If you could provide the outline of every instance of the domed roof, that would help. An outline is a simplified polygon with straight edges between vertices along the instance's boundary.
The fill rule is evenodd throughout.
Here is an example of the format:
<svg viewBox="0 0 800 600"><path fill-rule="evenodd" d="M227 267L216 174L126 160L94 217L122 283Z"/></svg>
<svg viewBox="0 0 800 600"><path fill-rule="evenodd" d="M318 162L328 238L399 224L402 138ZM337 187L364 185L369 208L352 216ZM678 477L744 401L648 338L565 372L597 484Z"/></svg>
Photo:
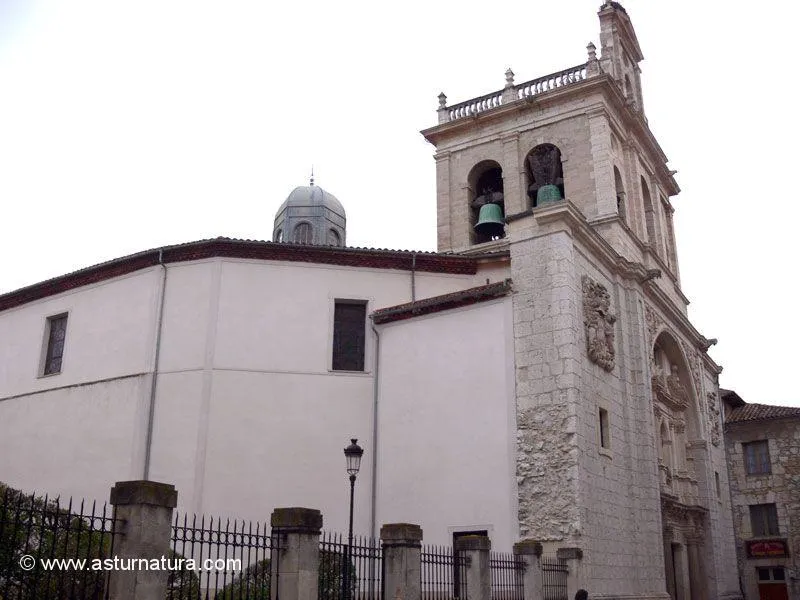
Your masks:
<svg viewBox="0 0 800 600"><path fill-rule="evenodd" d="M298 186L290 193L286 200L277 211L277 214L281 214L285 208L290 206L295 207L323 206L344 218L346 217L345 211L342 205L337 198L322 188L313 184L306 186Z"/></svg>

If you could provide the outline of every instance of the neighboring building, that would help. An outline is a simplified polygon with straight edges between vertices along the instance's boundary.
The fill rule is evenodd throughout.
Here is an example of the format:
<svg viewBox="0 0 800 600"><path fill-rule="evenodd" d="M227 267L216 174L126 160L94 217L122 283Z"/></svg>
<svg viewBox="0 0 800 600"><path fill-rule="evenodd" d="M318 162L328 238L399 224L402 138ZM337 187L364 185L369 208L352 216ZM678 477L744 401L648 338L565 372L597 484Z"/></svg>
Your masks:
<svg viewBox="0 0 800 600"><path fill-rule="evenodd" d="M272 243L220 238L141 252L0 296L0 479L16 487L102 497L115 479L148 477L177 484L181 510L262 519L276 505L305 505L323 510L327 528L345 529L347 507L342 447L354 436L368 449L356 489L356 531L373 534L381 522L410 521L421 524L428 542L448 543L461 531L487 531L496 549L506 550L519 538L536 538L550 554L563 547L582 557L579 578L594 598L703 600L740 597L730 504L716 499L729 493L718 403L718 365L706 354L711 343L689 322L680 283L670 198L680 191L645 118L639 67L642 55L631 21L619 3L607 2L599 9L601 57L590 43L587 63L519 85L509 70L503 90L452 106L440 95L439 124L422 132L436 149L439 254L345 248L345 211L334 197L314 185L294 190L276 217Z"/></svg>
<svg viewBox="0 0 800 600"><path fill-rule="evenodd" d="M733 391L721 390L725 409L725 437L738 559L742 589L747 600L775 600L800 598L800 408L746 403Z"/></svg>

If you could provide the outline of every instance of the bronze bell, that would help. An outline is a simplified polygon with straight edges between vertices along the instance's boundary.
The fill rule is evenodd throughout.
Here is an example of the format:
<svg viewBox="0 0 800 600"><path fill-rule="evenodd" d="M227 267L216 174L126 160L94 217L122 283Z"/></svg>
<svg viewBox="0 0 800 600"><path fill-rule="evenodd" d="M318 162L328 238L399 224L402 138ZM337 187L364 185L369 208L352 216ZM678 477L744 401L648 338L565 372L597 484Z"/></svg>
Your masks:
<svg viewBox="0 0 800 600"><path fill-rule="evenodd" d="M479 214L478 221L474 227L475 232L490 238L502 237L504 233L504 224L503 211L502 206L492 203L481 206Z"/></svg>
<svg viewBox="0 0 800 600"><path fill-rule="evenodd" d="M539 206L549 203L557 202L562 200L561 194L559 189L556 185L548 184L541 187L537 190L537 198L536 205Z"/></svg>

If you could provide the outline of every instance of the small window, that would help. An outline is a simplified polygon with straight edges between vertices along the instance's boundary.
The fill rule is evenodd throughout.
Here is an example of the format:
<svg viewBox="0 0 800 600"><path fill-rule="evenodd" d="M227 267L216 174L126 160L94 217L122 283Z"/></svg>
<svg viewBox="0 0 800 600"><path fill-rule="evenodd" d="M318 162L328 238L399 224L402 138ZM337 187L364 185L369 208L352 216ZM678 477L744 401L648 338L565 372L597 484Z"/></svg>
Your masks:
<svg viewBox="0 0 800 600"><path fill-rule="evenodd" d="M610 450L611 446L610 441L610 436L608 412L604 408L599 408L599 424L600 446L605 449Z"/></svg>
<svg viewBox="0 0 800 600"><path fill-rule="evenodd" d="M366 322L366 303L358 302L336 301L334 311L333 350L332 370L364 371L365 357Z"/></svg>
<svg viewBox="0 0 800 600"><path fill-rule="evenodd" d="M752 537L762 537L775 536L779 535L779 531L776 504L770 503L768 504L763 504L749 505L752 531Z"/></svg>
<svg viewBox="0 0 800 600"><path fill-rule="evenodd" d="M46 351L42 374L47 375L56 374L61 372L66 333L67 317L67 313L47 318L45 337L47 341Z"/></svg>
<svg viewBox="0 0 800 600"><path fill-rule="evenodd" d="M768 440L762 440L743 444L743 451L744 455L746 472L750 475L759 474L767 474L771 473L771 468L768 444Z"/></svg>
<svg viewBox="0 0 800 600"><path fill-rule="evenodd" d="M297 225L294 229L293 239L294 243L307 244L313 244L313 231L310 223L302 222Z"/></svg>
<svg viewBox="0 0 800 600"><path fill-rule="evenodd" d="M781 582L785 581L785 573L783 567L757 567L758 580L761 582Z"/></svg>
<svg viewBox="0 0 800 600"><path fill-rule="evenodd" d="M720 477L719 472L714 471L715 476L716 492L717 498L721 498L721 488Z"/></svg>

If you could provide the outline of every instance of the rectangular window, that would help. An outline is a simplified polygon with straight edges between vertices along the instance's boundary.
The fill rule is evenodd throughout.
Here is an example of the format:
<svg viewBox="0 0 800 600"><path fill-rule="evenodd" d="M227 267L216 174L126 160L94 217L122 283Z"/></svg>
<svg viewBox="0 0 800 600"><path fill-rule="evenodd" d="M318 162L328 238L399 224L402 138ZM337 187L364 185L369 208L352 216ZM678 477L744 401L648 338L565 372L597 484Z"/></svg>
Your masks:
<svg viewBox="0 0 800 600"><path fill-rule="evenodd" d="M746 472L751 475L756 474L767 474L771 473L771 468L768 444L768 440L762 440L743 444L743 450Z"/></svg>
<svg viewBox="0 0 800 600"><path fill-rule="evenodd" d="M366 310L367 306L365 302L343 301L336 300L334 310L333 351L332 370L364 371L365 357L366 322Z"/></svg>
<svg viewBox="0 0 800 600"><path fill-rule="evenodd" d="M719 472L714 471L716 472L715 473L716 494L718 498L721 498L721 488L720 477Z"/></svg>
<svg viewBox="0 0 800 600"><path fill-rule="evenodd" d="M600 446L605 449L611 449L610 439L609 420L607 410L600 408L599 411L599 424Z"/></svg>
<svg viewBox="0 0 800 600"><path fill-rule="evenodd" d="M45 335L47 343L42 374L47 375L56 374L61 372L66 332L67 318L67 314L53 316L48 318L46 324L46 331Z"/></svg>
<svg viewBox="0 0 800 600"><path fill-rule="evenodd" d="M779 535L779 531L776 504L771 503L767 504L763 504L749 505L752 531L752 537L766 537Z"/></svg>

